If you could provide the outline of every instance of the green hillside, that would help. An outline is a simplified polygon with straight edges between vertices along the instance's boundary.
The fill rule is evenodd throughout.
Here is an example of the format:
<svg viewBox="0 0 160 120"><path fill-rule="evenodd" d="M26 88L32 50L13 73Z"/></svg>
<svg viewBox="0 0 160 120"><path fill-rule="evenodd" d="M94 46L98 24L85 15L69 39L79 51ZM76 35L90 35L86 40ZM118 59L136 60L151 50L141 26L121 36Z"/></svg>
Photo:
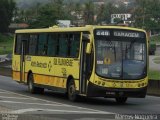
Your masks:
<svg viewBox="0 0 160 120"><path fill-rule="evenodd" d="M153 44L155 43L159 43L160 45L160 35L156 36L154 36L150 38L150 42Z"/></svg>
<svg viewBox="0 0 160 120"><path fill-rule="evenodd" d="M12 48L13 44L13 36L6 35L2 35L0 32L0 55L5 54L7 54L12 53L12 50L13 46Z"/></svg>

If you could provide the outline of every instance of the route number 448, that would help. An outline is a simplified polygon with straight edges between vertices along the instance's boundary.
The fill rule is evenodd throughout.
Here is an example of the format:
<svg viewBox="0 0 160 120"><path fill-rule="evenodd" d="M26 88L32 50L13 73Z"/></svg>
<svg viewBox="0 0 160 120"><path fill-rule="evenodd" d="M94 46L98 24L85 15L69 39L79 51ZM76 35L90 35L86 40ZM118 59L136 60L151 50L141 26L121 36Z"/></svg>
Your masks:
<svg viewBox="0 0 160 120"><path fill-rule="evenodd" d="M96 33L97 36L109 36L110 35L109 31L105 30L97 30Z"/></svg>

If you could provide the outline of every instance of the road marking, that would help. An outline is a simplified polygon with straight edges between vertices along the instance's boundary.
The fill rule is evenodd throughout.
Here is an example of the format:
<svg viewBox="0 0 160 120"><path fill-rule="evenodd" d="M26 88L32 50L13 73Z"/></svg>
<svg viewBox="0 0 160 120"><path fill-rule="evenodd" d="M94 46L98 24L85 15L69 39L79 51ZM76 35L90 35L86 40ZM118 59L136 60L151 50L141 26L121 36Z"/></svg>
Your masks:
<svg viewBox="0 0 160 120"><path fill-rule="evenodd" d="M17 95L23 97L24 97L35 100L40 100L44 102L49 102L55 104L60 104L62 103L54 102L50 101L38 98L25 95L24 95L17 93L5 90L1 89L0 90L3 91L4 95L6 91L7 94L12 94Z"/></svg>
<svg viewBox="0 0 160 120"><path fill-rule="evenodd" d="M58 104L62 106L73 107L80 109L83 109L92 111L104 113L106 111L104 111L93 109L82 107L71 105L61 103L57 102L55 102L51 101L38 98L25 95L24 95L17 93L5 90L1 89L0 90L2 91L11 93L17 95L30 98L33 99L41 100L41 101L50 103L54 104ZM110 114L116 114L111 112L110 112Z"/></svg>
<svg viewBox="0 0 160 120"><path fill-rule="evenodd" d="M90 113L94 114L92 113L103 114L116 114L114 113L102 111L92 111L94 110L86 111L81 109L81 107L79 108L80 107L76 107L81 110L83 111L79 111L75 110L77 111L62 110L59 110L55 109L57 110L53 109L35 109L31 108L27 109L23 109L15 110L9 113L21 114L26 112L37 111L39 110L44 111L57 112L72 113L70 112L75 113L88 113L92 114ZM34 105L49 106L63 106L64 107L64 105L50 104L35 103L30 103L22 102L8 101L0 101L1 104L1 102L4 103L19 104ZM69 105L65 106L66 107L70 107L72 106L67 106Z"/></svg>
<svg viewBox="0 0 160 120"><path fill-rule="evenodd" d="M9 94L11 93L5 92L0 92L0 94Z"/></svg>
<svg viewBox="0 0 160 120"><path fill-rule="evenodd" d="M20 97L12 97L0 96L0 98L13 99L29 99L31 98L26 98L22 97L24 98ZM35 100L36 100L36 99L35 98Z"/></svg>
<svg viewBox="0 0 160 120"><path fill-rule="evenodd" d="M56 112L67 113L71 113L86 114L112 114L109 112L105 112L101 113L103 112L99 112L85 111L78 111L68 110L64 110L50 109L40 109L31 108L27 109L21 109L13 111L8 112L11 114L22 114L28 112L45 111L43 112Z"/></svg>
<svg viewBox="0 0 160 120"><path fill-rule="evenodd" d="M9 103L14 104L12 103L17 104L22 104L31 105L35 105L48 106L63 106L65 105L53 104L49 104L35 103L30 103L24 102L10 101L0 101L0 103ZM65 107L71 107L67 105L66 105Z"/></svg>

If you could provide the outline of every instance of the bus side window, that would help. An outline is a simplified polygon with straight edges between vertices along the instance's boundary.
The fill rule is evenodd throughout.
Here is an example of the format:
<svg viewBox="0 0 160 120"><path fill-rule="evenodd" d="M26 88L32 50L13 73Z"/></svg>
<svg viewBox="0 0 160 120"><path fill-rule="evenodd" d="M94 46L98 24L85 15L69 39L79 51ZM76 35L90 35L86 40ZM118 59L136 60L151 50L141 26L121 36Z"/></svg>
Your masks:
<svg viewBox="0 0 160 120"><path fill-rule="evenodd" d="M74 58L78 57L79 53L80 43L80 33L75 33L71 35L70 36L70 57L74 57Z"/></svg>
<svg viewBox="0 0 160 120"><path fill-rule="evenodd" d="M16 40L15 45L16 43L15 48L15 54L20 55L21 53L21 46L22 48L21 44L22 46L22 40L25 40L26 42L25 51L26 53L24 54L28 54L28 35L26 34L19 34L16 36Z"/></svg>
<svg viewBox="0 0 160 120"><path fill-rule="evenodd" d="M29 55L36 55L37 46L37 42L38 36L36 35L30 35L29 48Z"/></svg>
<svg viewBox="0 0 160 120"><path fill-rule="evenodd" d="M43 34L39 34L38 45L38 55L42 55L42 56L47 54L47 34L41 33Z"/></svg>
<svg viewBox="0 0 160 120"><path fill-rule="evenodd" d="M50 56L56 56L57 54L58 38L58 34L54 33L53 34L49 34L48 41L48 46L47 55Z"/></svg>
<svg viewBox="0 0 160 120"><path fill-rule="evenodd" d="M69 35L66 34L60 34L59 37L59 54L57 54L61 57L67 57L68 55L67 56L68 52L68 40L67 36Z"/></svg>
<svg viewBox="0 0 160 120"><path fill-rule="evenodd" d="M23 35L16 35L15 48L15 54L20 55L21 49L22 36Z"/></svg>

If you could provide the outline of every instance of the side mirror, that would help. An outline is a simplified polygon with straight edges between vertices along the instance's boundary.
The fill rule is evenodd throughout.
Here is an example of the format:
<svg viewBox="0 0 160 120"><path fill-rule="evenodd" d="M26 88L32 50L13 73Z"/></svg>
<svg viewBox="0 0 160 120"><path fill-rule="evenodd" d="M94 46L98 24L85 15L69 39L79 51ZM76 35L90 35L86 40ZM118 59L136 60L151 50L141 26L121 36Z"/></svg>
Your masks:
<svg viewBox="0 0 160 120"><path fill-rule="evenodd" d="M88 54L90 54L92 49L92 47L91 43L87 43L86 52Z"/></svg>
<svg viewBox="0 0 160 120"><path fill-rule="evenodd" d="M85 34L83 33L82 37L82 41L87 43L86 49L86 53L89 54L91 53L92 48L91 39L92 39L90 34Z"/></svg>

